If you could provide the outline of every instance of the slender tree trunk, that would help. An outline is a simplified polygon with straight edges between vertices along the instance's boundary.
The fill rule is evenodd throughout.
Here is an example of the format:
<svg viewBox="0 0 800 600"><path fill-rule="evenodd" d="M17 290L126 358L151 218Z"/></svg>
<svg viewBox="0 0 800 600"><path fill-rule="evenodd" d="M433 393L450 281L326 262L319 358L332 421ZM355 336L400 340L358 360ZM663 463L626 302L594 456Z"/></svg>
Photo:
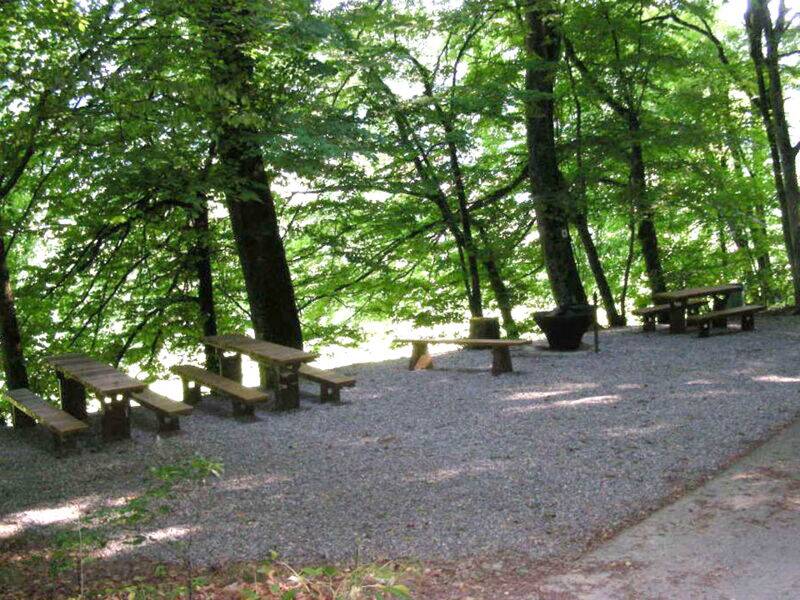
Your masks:
<svg viewBox="0 0 800 600"><path fill-rule="evenodd" d="M556 154L554 123L554 84L560 53L560 34L554 22L558 15L551 10L552 3L546 0L530 0L526 6L527 35L524 41L528 59L525 84L528 97L525 104L530 183L544 259L555 302L560 306L586 304L587 300L574 256L569 228L569 203L568 194L563 185Z"/></svg>
<svg viewBox="0 0 800 600"><path fill-rule="evenodd" d="M7 389L27 388L29 384L28 376L15 304L10 275L7 262L7 254L4 240L0 237L0 331L2 345L3 363ZM24 427L34 424L32 419L16 409L12 409L12 419L15 427Z"/></svg>
<svg viewBox="0 0 800 600"><path fill-rule="evenodd" d="M629 225L629 236L628 249L623 278L623 282L620 300L620 315L624 320L626 317L626 310L627 294L632 266L634 257L636 232L636 225L633 210L631 210Z"/></svg>
<svg viewBox="0 0 800 600"><path fill-rule="evenodd" d="M776 188L781 205L785 240L792 274L795 310L800 310L800 213L800 187L798 183L796 160L797 148L792 146L785 112L783 91L780 69L780 41L785 23L777 28L773 26L769 8L765 0L749 0L745 20L750 47L750 53L755 69L759 95L758 104L769 140ZM766 57L764 53L764 39L767 47Z"/></svg>
<svg viewBox="0 0 800 600"><path fill-rule="evenodd" d="M620 315L617 311L613 295L588 225L585 213L578 211L575 216L574 221L581 240L601 298L608 317L609 325L613 327L620 327L626 325L626 320L624 316Z"/></svg>
<svg viewBox="0 0 800 600"><path fill-rule="evenodd" d="M757 277L759 281L761 292L761 297L764 302L771 303L774 301L774 295L772 289L772 277L773 277L771 260L769 250L769 238L766 225L767 221L766 211L763 203L759 198L755 203L754 212L752 217L751 234L757 267Z"/></svg>
<svg viewBox="0 0 800 600"><path fill-rule="evenodd" d="M508 338L515 339L519 338L519 330L512 314L513 305L511 299L511 295L505 283L493 252L485 229L477 222L477 226L484 250L483 265L486 270L491 287L500 311L505 331Z"/></svg>
<svg viewBox="0 0 800 600"><path fill-rule="evenodd" d="M273 197L267 177L257 129L242 124L243 119L225 117L230 113L258 118L252 109L254 68L253 59L241 49L250 36L246 24L250 15L233 0L213 0L207 18L203 19L212 78L219 90L225 106L213 113L218 133L216 144L222 175L227 182L226 199L246 287L254 330L258 338L298 348L302 347L301 327L292 282L278 223Z"/></svg>
<svg viewBox="0 0 800 600"><path fill-rule="evenodd" d="M191 226L195 236L195 245L193 251L198 287L198 302L203 333L204 337L217 335L217 325L213 285L213 273L212 268L208 209L206 197L201 194L197 208L197 213L191 218ZM206 366L208 370L216 372L219 367L216 350L209 346L205 346Z"/></svg>
<svg viewBox="0 0 800 600"><path fill-rule="evenodd" d="M647 198L646 172L642 146L639 140L640 134L640 123L639 118L634 111L630 110L628 119L629 133L632 139L629 158L630 164L630 188L631 198L636 211L639 223L638 230L638 236L652 294L666 291L666 285L661 262L655 225L653 209Z"/></svg>

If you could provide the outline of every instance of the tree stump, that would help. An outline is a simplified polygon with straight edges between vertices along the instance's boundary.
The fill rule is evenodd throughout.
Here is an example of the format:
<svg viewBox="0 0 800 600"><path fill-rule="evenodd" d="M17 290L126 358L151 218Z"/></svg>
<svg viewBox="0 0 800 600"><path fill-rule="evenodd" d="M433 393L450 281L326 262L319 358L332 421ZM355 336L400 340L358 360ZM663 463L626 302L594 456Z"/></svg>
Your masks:
<svg viewBox="0 0 800 600"><path fill-rule="evenodd" d="M469 336L472 339L499 339L501 338L499 318L483 317L475 317L470 319Z"/></svg>

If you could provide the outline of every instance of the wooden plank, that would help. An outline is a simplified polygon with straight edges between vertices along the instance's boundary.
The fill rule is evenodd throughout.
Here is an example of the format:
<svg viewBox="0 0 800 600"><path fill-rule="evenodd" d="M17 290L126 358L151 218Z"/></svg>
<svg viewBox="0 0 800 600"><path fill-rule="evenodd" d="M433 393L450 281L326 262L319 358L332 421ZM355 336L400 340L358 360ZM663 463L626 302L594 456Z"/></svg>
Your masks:
<svg viewBox="0 0 800 600"><path fill-rule="evenodd" d="M68 378L76 381L100 396L110 396L145 390L146 383L139 381L112 367L99 362L87 356L79 354L68 354L64 355L47 357L44 361Z"/></svg>
<svg viewBox="0 0 800 600"><path fill-rule="evenodd" d="M637 316L645 316L653 314L668 313L670 309L670 304L661 304L659 305L651 306L634 309L631 313ZM700 298L692 298L687 301L687 307L693 307L703 305L707 303L707 300Z"/></svg>
<svg viewBox="0 0 800 600"><path fill-rule="evenodd" d="M224 334L226 335L209 336L204 338L203 342L207 345L224 350L244 354L259 362L266 362L275 364L280 366L301 364L316 359L318 355L290 347L255 339L239 334Z"/></svg>
<svg viewBox="0 0 800 600"><path fill-rule="evenodd" d="M495 347L513 347L533 344L531 340L488 339L471 339L467 338L447 339L425 338L412 339L396 339L395 343L415 343L438 344L447 344L458 345L468 347L484 347L488 348Z"/></svg>
<svg viewBox="0 0 800 600"><path fill-rule="evenodd" d="M27 389L17 389L4 392L6 395L17 408L30 416L43 426L60 436L73 434L89 429L87 424L56 408L34 393Z"/></svg>
<svg viewBox="0 0 800 600"><path fill-rule="evenodd" d="M131 399L137 402L147 408L166 415L173 416L182 416L191 414L194 411L192 406L183 402L176 401L147 389L131 394Z"/></svg>
<svg viewBox="0 0 800 600"><path fill-rule="evenodd" d="M180 365L172 368L173 372L182 377L198 383L209 388L220 391L241 401L247 404L259 403L269 400L268 394L259 390L248 388L236 382L215 373L190 365Z"/></svg>
<svg viewBox="0 0 800 600"><path fill-rule="evenodd" d="M670 292L664 292L653 294L654 301L659 302L677 302L696 297L710 296L718 294L726 294L743 290L743 285L738 283L733 284L725 284L713 286L707 286L681 289Z"/></svg>
<svg viewBox="0 0 800 600"><path fill-rule="evenodd" d="M692 315L687 318L687 322L694 324L700 323L722 317L740 316L741 315L753 314L766 310L766 306L760 305L746 305L744 306L736 307L709 312L698 315Z"/></svg>
<svg viewBox="0 0 800 600"><path fill-rule="evenodd" d="M299 367L299 375L304 378L320 383L334 385L340 387L353 387L356 383L356 379L352 377L342 375L333 371L319 369L305 364Z"/></svg>

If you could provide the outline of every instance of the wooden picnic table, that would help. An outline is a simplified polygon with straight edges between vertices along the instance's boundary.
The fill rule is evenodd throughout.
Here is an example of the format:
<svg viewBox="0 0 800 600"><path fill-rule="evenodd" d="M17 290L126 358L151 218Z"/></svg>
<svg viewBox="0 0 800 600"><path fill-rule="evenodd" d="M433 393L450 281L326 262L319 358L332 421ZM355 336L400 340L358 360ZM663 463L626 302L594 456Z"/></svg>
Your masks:
<svg viewBox="0 0 800 600"><path fill-rule="evenodd" d="M87 390L97 396L101 405L101 428L104 441L130 438L130 394L145 390L147 385L112 367L83 354L66 354L45 358L44 362L52 367L56 372L59 380L61 405L63 410L79 420L87 421L86 394Z"/></svg>
<svg viewBox="0 0 800 600"><path fill-rule="evenodd" d="M695 287L653 294L653 301L662 303L669 304L670 326L670 333L681 333L686 331L686 316L688 304L691 299L703 297L713 297L713 311L719 310L726 306L729 297L733 294L743 290L743 285L739 283L732 283L712 286ZM720 318L720 323L714 325L725 326L728 322L722 323Z"/></svg>
<svg viewBox="0 0 800 600"><path fill-rule="evenodd" d="M217 349L222 374L241 383L241 355L245 355L269 369L271 373L269 380L275 392L277 410L285 410L299 407L299 377L298 372L301 365L317 358L316 354L270 342L259 340L240 334L227 334L204 337L203 343ZM233 353L233 356L225 356L225 352Z"/></svg>

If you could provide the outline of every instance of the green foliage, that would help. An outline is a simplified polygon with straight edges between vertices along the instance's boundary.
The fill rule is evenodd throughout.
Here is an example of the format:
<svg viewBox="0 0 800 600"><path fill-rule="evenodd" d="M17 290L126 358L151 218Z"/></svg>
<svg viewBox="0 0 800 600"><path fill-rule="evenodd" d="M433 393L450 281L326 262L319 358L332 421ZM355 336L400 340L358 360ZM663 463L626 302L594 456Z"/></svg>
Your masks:
<svg viewBox="0 0 800 600"><path fill-rule="evenodd" d="M247 297L224 201L234 178L219 165L213 144L218 123L245 127L259 143L273 190L308 345L360 343L366 321L408 320L420 326L463 321L467 308L464 250L445 214L460 214L453 155L458 159L470 219L485 232L475 243L487 311L500 306L482 261L494 257L524 332L533 328L525 312L551 303L527 182L521 13L517 4L467 1L430 7L418 2L349 1L325 12L314 1L201 0L189 3L160 0L88 1L0 2L0 133L0 232L5 242L33 387L53 392L56 380L38 362L44 355L81 350L122 366L137 365L153 378L164 373L161 359L167 354L197 359L202 335L196 256L202 243L211 249L218 330L242 330L250 327ZM652 207L669 286L743 280L750 294L775 303L789 300L791 285L765 133L750 99L755 88L744 31L726 29L715 19L715 3L704 0L677 3L598 0L560 3L559 25L595 82L562 59L556 90L559 166L577 206L585 210L612 291L624 308L649 302L645 274L631 229L636 220L629 185L628 149L632 140L627 124L609 106L607 94L636 110L647 173L647 198ZM248 81L217 85L209 73L214 43L203 26L215 18L236 24L242 32L241 48L255 65ZM593 281L584 252L577 248L581 274L590 293ZM797 66L783 65L787 89L797 85ZM797 32L788 32L782 44L789 55L797 48ZM194 226L204 206L209 208L208 231Z"/></svg>

